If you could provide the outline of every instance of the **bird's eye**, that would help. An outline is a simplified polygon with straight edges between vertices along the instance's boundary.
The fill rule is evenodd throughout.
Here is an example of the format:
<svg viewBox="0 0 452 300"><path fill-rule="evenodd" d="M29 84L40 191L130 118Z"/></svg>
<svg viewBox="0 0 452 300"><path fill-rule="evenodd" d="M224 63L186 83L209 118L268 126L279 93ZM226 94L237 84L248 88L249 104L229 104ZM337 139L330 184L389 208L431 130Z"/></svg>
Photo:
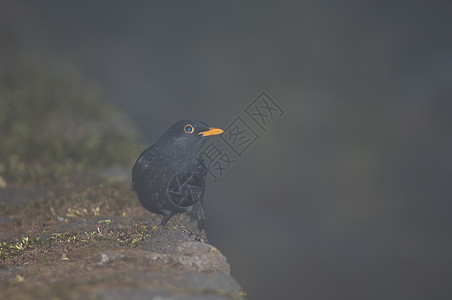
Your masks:
<svg viewBox="0 0 452 300"><path fill-rule="evenodd" d="M194 131L194 129L192 125L188 124L184 127L184 131L187 133L193 133Z"/></svg>

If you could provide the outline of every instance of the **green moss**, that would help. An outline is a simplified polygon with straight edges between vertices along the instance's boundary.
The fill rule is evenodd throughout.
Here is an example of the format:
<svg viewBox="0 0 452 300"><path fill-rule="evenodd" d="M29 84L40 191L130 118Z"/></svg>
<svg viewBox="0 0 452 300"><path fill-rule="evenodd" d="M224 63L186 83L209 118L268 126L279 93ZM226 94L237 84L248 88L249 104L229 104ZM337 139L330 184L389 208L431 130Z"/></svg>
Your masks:
<svg viewBox="0 0 452 300"><path fill-rule="evenodd" d="M17 240L10 242L0 242L0 260L4 261L13 257L13 256L20 255L27 251L34 250L40 247L42 247L47 243L43 243L39 237L31 238L25 236Z"/></svg>
<svg viewBox="0 0 452 300"><path fill-rule="evenodd" d="M86 84L79 72L72 68L55 68L45 67L36 63L26 63L6 68L0 68L0 139L2 143L0 150L0 176L8 183L22 183L27 182L46 183L83 172L92 172L99 168L115 164L130 166L139 153L141 147L138 142L138 136L127 121L115 109L104 102L98 89Z"/></svg>

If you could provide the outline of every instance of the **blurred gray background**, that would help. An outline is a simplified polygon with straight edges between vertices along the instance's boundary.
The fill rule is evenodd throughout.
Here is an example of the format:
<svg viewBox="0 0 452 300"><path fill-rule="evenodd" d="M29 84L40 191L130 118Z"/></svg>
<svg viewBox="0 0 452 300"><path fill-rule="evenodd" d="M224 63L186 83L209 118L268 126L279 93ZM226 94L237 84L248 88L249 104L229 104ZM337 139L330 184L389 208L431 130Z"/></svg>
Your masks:
<svg viewBox="0 0 452 300"><path fill-rule="evenodd" d="M274 121L238 162L215 183L209 181L205 200L208 233L211 240L228 258L233 274L251 299L451 299L452 295L452 204L452 1L300 1L296 2L190 1L64 1L0 0L0 62L7 63L31 57L49 64L70 61L80 69L88 82L99 86L106 98L131 118L139 129L145 144L151 144L175 121L186 118L200 119L213 126L226 127L264 89L286 111L282 118Z"/></svg>

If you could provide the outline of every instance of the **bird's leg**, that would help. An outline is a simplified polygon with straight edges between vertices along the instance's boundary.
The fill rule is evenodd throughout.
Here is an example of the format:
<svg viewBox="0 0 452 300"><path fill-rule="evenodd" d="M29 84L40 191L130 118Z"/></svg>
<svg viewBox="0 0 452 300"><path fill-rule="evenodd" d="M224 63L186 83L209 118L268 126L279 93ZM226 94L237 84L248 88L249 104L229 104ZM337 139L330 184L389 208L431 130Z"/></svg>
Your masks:
<svg viewBox="0 0 452 300"><path fill-rule="evenodd" d="M172 216L172 212L168 210L163 210L163 213L164 217L160 224L159 225L160 227L164 227L168 221L171 217Z"/></svg>

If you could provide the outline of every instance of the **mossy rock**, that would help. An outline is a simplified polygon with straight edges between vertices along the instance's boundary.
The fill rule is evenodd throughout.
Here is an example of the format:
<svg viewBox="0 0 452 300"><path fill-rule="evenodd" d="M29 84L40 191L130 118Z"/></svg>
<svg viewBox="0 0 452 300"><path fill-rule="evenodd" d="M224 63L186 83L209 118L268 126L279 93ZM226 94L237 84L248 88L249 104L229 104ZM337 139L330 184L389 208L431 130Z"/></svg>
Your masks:
<svg viewBox="0 0 452 300"><path fill-rule="evenodd" d="M39 184L46 183L85 172L93 172L103 167L114 165L130 166L138 155L141 148L137 133L125 117L112 107L104 102L98 89L85 83L79 72L70 67L59 68L45 67L37 63L29 62L22 64L0 68L0 176L2 185L33 182Z"/></svg>

